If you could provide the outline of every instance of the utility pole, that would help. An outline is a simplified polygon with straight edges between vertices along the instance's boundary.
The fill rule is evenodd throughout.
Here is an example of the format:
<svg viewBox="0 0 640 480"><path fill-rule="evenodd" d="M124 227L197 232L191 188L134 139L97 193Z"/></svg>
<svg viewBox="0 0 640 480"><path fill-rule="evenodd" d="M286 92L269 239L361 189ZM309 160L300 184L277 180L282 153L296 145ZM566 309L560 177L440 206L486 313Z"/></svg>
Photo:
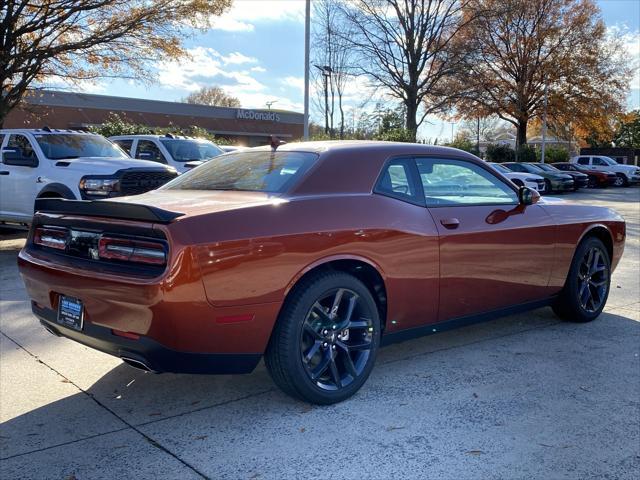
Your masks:
<svg viewBox="0 0 640 480"><path fill-rule="evenodd" d="M477 119L477 139L476 148L478 157L480 157L480 116L478 116Z"/></svg>
<svg viewBox="0 0 640 480"><path fill-rule="evenodd" d="M309 71L310 67L309 63L310 53L310 0L306 0L305 15L305 47L304 62L305 66L304 75L304 123L303 140L308 141L309 139Z"/></svg>
<svg viewBox="0 0 640 480"><path fill-rule="evenodd" d="M328 97L328 83L332 73L332 68L326 65L324 66L314 65L321 71L324 78L324 86L325 108L325 134L330 135L329 122Z"/></svg>
<svg viewBox="0 0 640 480"><path fill-rule="evenodd" d="M547 120L547 115L548 93L547 85L545 82L544 95L544 104L543 117L542 134L541 157L541 162L545 164L545 144L546 140Z"/></svg>

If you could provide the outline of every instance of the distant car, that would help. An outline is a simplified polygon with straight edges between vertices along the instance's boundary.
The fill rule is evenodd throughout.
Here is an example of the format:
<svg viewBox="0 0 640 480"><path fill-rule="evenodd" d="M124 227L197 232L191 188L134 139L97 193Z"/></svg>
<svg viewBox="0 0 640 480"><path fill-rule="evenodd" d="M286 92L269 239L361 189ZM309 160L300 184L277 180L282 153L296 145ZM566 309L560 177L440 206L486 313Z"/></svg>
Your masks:
<svg viewBox="0 0 640 480"><path fill-rule="evenodd" d="M60 198L72 200L87 200L111 198L117 196L139 194L160 186L178 175L174 168L148 161L132 159L116 145L100 135L77 131L45 128L39 129L0 129L0 222L25 224L30 222L34 212L35 200L41 198Z"/></svg>
<svg viewBox="0 0 640 480"><path fill-rule="evenodd" d="M266 368L277 385L291 397L326 405L347 399L362 387L373 368L380 345L549 304L560 317L575 322L590 322L602 312L608 298L611 275L623 253L626 222L610 208L543 199L528 187L518 187L477 157L456 149L407 143L345 141L292 143L273 149L265 147L229 153L183 174L159 190L140 196L96 202L42 200L18 262L33 311L48 331L118 357L139 368L155 371L194 373L249 373L264 355Z"/></svg>
<svg viewBox="0 0 640 480"><path fill-rule="evenodd" d="M541 193L545 191L545 183L544 178L536 174L515 172L498 163L488 162L493 168L511 180L516 186L525 186L535 190Z"/></svg>
<svg viewBox="0 0 640 480"><path fill-rule="evenodd" d="M165 135L128 135L114 136L109 138L134 158L154 161L163 164L167 164L175 168L180 174L190 169L184 164L188 162L208 160L224 153L221 148L209 140L167 134Z"/></svg>
<svg viewBox="0 0 640 480"><path fill-rule="evenodd" d="M515 172L535 174L542 176L545 180L545 193L559 192L574 191L574 180L570 175L559 172L558 173L546 171L531 163L517 162L509 162L500 164Z"/></svg>
<svg viewBox="0 0 640 480"><path fill-rule="evenodd" d="M617 175L615 173L608 171L602 171L594 170L576 163L562 162L557 162L552 164L555 167L560 170L568 173L573 172L580 172L589 176L588 186L592 188L599 187L604 187L616 184Z"/></svg>
<svg viewBox="0 0 640 480"><path fill-rule="evenodd" d="M234 152L245 148L247 147L237 146L225 145L221 145L220 147L225 153Z"/></svg>
<svg viewBox="0 0 640 480"><path fill-rule="evenodd" d="M606 156L598 155L582 155L571 158L570 162L599 171L610 171L618 175L614 186L627 186L640 183L640 170L637 166L620 164L611 158Z"/></svg>
<svg viewBox="0 0 640 480"><path fill-rule="evenodd" d="M580 172L574 171L565 171L561 170L550 164L538 162L532 164L543 170L547 172L554 173L568 174L573 178L574 182L574 190L587 187L589 182L589 177L585 174Z"/></svg>

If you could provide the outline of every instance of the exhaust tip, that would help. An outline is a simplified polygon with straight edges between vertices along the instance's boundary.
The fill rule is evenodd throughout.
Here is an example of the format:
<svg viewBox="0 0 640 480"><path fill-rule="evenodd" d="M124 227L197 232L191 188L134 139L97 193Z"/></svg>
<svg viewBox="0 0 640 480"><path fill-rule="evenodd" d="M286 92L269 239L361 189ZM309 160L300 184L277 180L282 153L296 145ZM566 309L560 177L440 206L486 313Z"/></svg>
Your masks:
<svg viewBox="0 0 640 480"><path fill-rule="evenodd" d="M122 356L121 360L130 366L145 371L152 373L158 373L142 360L136 359L130 357Z"/></svg>

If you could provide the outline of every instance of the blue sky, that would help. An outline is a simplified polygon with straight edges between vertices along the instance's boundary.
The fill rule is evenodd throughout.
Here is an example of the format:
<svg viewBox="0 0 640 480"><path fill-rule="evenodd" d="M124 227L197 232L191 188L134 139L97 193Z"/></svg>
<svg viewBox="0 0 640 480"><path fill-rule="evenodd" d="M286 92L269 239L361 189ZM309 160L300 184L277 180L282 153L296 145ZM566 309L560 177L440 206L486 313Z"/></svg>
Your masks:
<svg viewBox="0 0 640 480"><path fill-rule="evenodd" d="M163 62L158 65L152 82L144 83L125 80L110 80L81 86L85 91L109 95L178 101L190 92L204 85L218 85L240 99L245 108L265 108L267 101L276 101L273 107L302 111L303 96L304 14L304 0L235 0L232 10L216 20L214 26L206 32L197 32L184 43L192 57L180 64L173 62ZM640 0L598 0L607 27L617 29L625 34L630 61L637 61L640 56ZM444 139L451 136L451 125L436 118L432 118L419 130L419 137ZM347 95L346 104L354 108L361 103L362 92L367 86L358 81ZM640 108L640 78L637 74L633 80L629 104L630 108ZM323 122L312 106L312 120Z"/></svg>

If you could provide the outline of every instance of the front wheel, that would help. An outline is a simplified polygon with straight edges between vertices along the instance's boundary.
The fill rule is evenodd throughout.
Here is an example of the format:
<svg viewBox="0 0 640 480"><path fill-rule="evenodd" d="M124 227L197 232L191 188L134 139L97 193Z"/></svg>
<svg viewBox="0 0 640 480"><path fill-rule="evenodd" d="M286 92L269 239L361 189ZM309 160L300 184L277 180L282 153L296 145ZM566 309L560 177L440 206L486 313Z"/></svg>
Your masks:
<svg viewBox="0 0 640 480"><path fill-rule="evenodd" d="M545 179L545 193L551 193L552 191L552 185L550 180L549 179Z"/></svg>
<svg viewBox="0 0 640 480"><path fill-rule="evenodd" d="M616 179L614 183L614 186L619 187L623 187L628 185L628 182L624 174L620 173L616 174Z"/></svg>
<svg viewBox="0 0 640 480"><path fill-rule="evenodd" d="M380 321L377 306L368 288L357 278L342 272L323 272L305 279L293 290L280 315L265 354L265 364L275 383L287 394L307 402L326 405L347 399L360 389L372 370L379 345L380 333Z"/></svg>
<svg viewBox="0 0 640 480"><path fill-rule="evenodd" d="M572 262L564 288L559 297L553 305L554 312L560 317L566 320L576 322L587 322L593 320L602 312L608 297L610 286L610 275L611 271L609 255L602 241L594 237L589 237L579 244Z"/></svg>

